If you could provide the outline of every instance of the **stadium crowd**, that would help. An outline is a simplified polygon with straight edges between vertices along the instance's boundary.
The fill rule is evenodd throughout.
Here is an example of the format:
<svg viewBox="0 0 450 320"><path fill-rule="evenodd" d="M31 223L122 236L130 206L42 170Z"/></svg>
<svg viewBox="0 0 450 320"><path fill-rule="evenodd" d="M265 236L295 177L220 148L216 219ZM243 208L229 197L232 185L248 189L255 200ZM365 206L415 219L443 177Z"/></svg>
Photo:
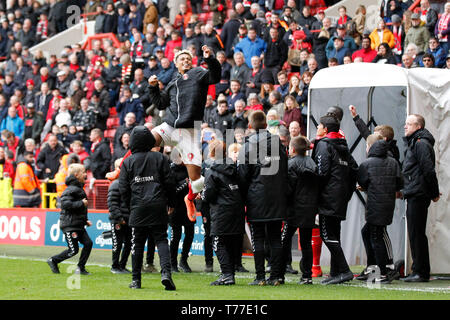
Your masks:
<svg viewBox="0 0 450 320"><path fill-rule="evenodd" d="M284 0L244 2L219 0L182 2L142 0L98 1L34 1L18 0L0 3L0 56L4 57L0 69L0 124L1 136L0 159L3 177L11 176L14 189L14 207L39 207L40 203L38 179L55 179L59 196L64 189L69 164L75 162L83 164L88 173L88 181L105 178L106 174L114 169L116 161L128 152L132 129L145 123L151 128L161 124L162 113L152 103L148 79L156 74L161 89L165 89L178 74L173 61L177 51L190 50L194 66L207 66L201 54L203 45L210 48L222 67L220 81L211 87L205 107L202 129L202 140L206 155L209 142L215 140L217 131L224 135L227 129L233 129L236 143L241 145L252 130L248 125L250 114L262 110L267 116L268 132L278 135L287 148L291 140L306 133L306 120L309 83L319 69L350 63L370 63L393 64L403 67L450 68L448 40L450 17L450 2L434 4L432 9L428 0L421 0L418 8L413 11L408 10L414 1L382 1L378 26L370 31L366 26L366 9L362 5L353 13L340 5L338 21L326 16L324 9L337 1L309 1ZM68 46L46 59L41 50L31 53L31 47L67 29L69 5L78 5L89 21L95 21L95 33L113 33L122 44L116 48L112 39L94 40L91 47L85 49L80 43ZM170 147L162 152L171 153Z"/></svg>

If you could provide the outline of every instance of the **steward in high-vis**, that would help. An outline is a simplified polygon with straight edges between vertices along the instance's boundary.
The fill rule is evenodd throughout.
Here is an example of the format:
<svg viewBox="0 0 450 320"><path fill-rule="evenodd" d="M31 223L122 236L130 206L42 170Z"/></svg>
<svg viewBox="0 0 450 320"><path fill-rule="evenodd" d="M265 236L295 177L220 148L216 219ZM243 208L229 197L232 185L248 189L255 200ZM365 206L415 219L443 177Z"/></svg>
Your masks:
<svg viewBox="0 0 450 320"><path fill-rule="evenodd" d="M14 185L13 195L14 207L39 207L41 203L41 195L40 191L39 182L32 168L31 164L33 160L34 154L30 151L25 151L23 157L24 158L19 158L15 176Z"/></svg>

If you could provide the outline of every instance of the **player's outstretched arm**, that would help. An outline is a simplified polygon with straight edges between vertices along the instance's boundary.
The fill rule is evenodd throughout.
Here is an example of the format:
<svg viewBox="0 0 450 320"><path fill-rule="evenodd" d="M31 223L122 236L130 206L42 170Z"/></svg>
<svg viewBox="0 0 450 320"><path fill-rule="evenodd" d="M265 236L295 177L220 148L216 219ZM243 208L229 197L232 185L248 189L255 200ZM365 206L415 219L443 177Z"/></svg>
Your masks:
<svg viewBox="0 0 450 320"><path fill-rule="evenodd" d="M203 57L208 66L209 74L208 84L215 84L221 81L221 74L222 70L220 62L214 57L213 58L211 50L208 46L204 45L202 48L203 53Z"/></svg>
<svg viewBox="0 0 450 320"><path fill-rule="evenodd" d="M157 109L162 110L166 109L169 105L170 101L168 93L164 90L161 91L159 87L159 83L158 79L156 75L152 75L148 80L149 86L149 94L152 102L156 107Z"/></svg>

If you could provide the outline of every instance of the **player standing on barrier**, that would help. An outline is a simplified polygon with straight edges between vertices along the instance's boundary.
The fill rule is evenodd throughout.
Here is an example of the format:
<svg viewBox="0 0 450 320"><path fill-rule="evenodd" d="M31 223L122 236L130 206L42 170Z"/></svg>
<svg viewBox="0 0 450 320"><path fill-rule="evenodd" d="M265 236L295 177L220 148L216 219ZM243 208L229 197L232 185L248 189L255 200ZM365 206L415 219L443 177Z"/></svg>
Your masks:
<svg viewBox="0 0 450 320"><path fill-rule="evenodd" d="M166 145L176 146L180 151L183 163L186 165L190 181L189 186L189 193L185 198L188 214L191 221L195 221L196 212L194 202L197 195L204 188L204 178L201 174L201 162L202 164L200 133L194 130L194 121L203 121L204 109L209 85L219 83L221 76L221 66L218 60L212 56L211 48L202 46L203 58L209 68L193 67L192 60L192 54L186 50L178 51L174 58L178 73L173 80L168 83L161 92L157 76L151 76L148 81L150 86L150 94L151 100L159 110L166 110L166 114L162 124L152 130L153 135L156 139L155 146L160 146L162 141Z"/></svg>

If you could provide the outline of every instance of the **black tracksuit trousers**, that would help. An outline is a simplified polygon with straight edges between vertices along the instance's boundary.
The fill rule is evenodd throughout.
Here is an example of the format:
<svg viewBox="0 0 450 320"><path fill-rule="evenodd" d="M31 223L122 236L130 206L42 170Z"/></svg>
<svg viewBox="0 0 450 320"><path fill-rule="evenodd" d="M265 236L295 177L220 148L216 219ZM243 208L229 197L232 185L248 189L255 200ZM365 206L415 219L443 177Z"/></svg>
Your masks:
<svg viewBox="0 0 450 320"><path fill-rule="evenodd" d="M425 197L413 197L407 199L407 211L406 211L408 235L411 249L411 253L413 262L412 267L412 272L428 280L430 276L430 264L428 242L426 234L426 227L428 210L431 200Z"/></svg>
<svg viewBox="0 0 450 320"><path fill-rule="evenodd" d="M330 276L333 277L343 273L349 272L350 270L340 243L341 221L340 219L332 216L327 216L320 214L319 217L320 233L323 241L329 250L331 255L330 268Z"/></svg>
<svg viewBox="0 0 450 320"><path fill-rule="evenodd" d="M132 259L132 279L140 281L141 279L141 272L144 254L145 244L150 234L155 242L158 252L160 260L161 272L171 274L170 254L167 236L167 225L159 225L156 226L132 227L132 245L131 249Z"/></svg>
<svg viewBox="0 0 450 320"><path fill-rule="evenodd" d="M155 245L155 241L151 235L149 235L147 241L147 250L146 263L148 264L152 264L154 263Z"/></svg>
<svg viewBox="0 0 450 320"><path fill-rule="evenodd" d="M55 263L59 263L72 257L76 255L79 251L79 243L83 244L83 249L82 249L78 264L77 264L79 268L84 268L90 255L92 249L93 243L85 229L67 232L64 232L65 237L68 247L68 249L64 251L59 254L52 257L52 259Z"/></svg>
<svg viewBox="0 0 450 320"><path fill-rule="evenodd" d="M181 239L182 235L182 227L184 226L184 234L183 245L181 255L181 260L185 260L188 258L194 236L194 229L195 225L192 223L188 223L184 225L179 224L171 224L172 231L171 236L170 247L171 265L175 267L177 264L177 260L179 243Z"/></svg>
<svg viewBox="0 0 450 320"><path fill-rule="evenodd" d="M313 255L312 248L312 228L299 228L300 244L302 253L302 257L300 263L300 269L302 273L302 278L312 278ZM282 236L283 256L284 260L283 267L292 262L292 255L291 248L292 238L296 231L298 227L287 224L289 223L284 223L283 227Z"/></svg>
<svg viewBox="0 0 450 320"><path fill-rule="evenodd" d="M215 252L220 265L221 270L222 274L226 275L235 274L235 266L240 263L236 259L236 248L242 242L242 238L240 234L234 235L222 235L213 237L213 248Z"/></svg>
<svg viewBox="0 0 450 320"><path fill-rule="evenodd" d="M112 238L112 268L117 269L124 269L127 264L131 249L131 240L132 236L131 229L128 225L120 224L111 224Z"/></svg>
<svg viewBox="0 0 450 320"><path fill-rule="evenodd" d="M205 234L204 235L204 250L205 264L208 265L213 265L213 241L212 237L210 233L211 227L210 214L202 211L202 217Z"/></svg>
<svg viewBox="0 0 450 320"><path fill-rule="evenodd" d="M265 259L265 254L264 245L266 234L267 234L271 254L270 261L271 268L270 277L272 279L277 279L284 278L285 266L283 266L283 252L281 240L282 221L258 222L250 222L251 238L255 264L256 278L261 280L265 278L265 269L264 265Z"/></svg>
<svg viewBox="0 0 450 320"><path fill-rule="evenodd" d="M361 230L362 239L365 247L367 258L367 266L374 265L378 265L376 259L376 255L372 244L372 240L370 224L366 223ZM389 236L387 230L386 226L384 227L382 238L383 242L387 256L387 265L394 264L393 259L392 244Z"/></svg>

